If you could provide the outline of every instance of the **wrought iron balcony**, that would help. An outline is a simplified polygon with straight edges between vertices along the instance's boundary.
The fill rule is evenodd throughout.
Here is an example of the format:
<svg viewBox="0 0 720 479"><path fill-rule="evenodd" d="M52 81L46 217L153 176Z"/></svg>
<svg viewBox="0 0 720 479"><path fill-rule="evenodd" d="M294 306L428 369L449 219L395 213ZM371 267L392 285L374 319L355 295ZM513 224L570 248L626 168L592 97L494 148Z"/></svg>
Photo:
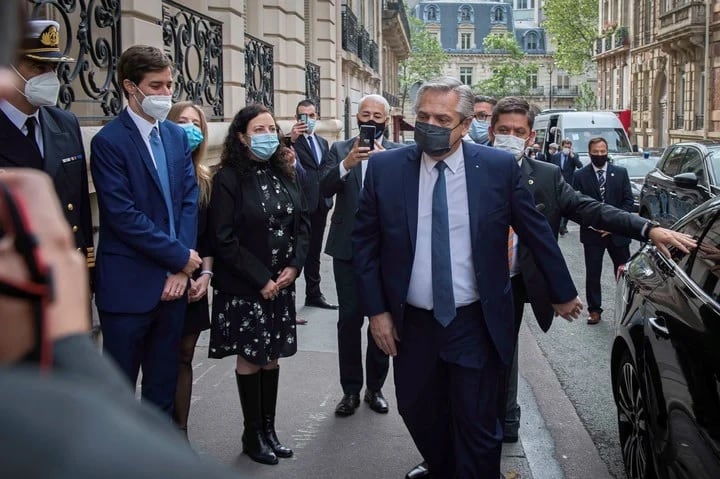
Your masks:
<svg viewBox="0 0 720 479"><path fill-rule="evenodd" d="M342 48L347 51L359 55L359 30L360 30L356 15L345 5L343 5L341 13L342 27Z"/></svg>
<svg viewBox="0 0 720 479"><path fill-rule="evenodd" d="M320 66L310 62L306 61L305 66L305 91L306 97L314 102L317 115L320 116L320 99L321 101L320 92Z"/></svg>
<svg viewBox="0 0 720 479"><path fill-rule="evenodd" d="M629 41L629 29L625 26L621 26L615 31L614 36L614 47L617 48L622 47L628 45Z"/></svg>
<svg viewBox="0 0 720 479"><path fill-rule="evenodd" d="M383 97L387 100L391 107L400 107L400 102L398 97L386 91L382 92Z"/></svg>
<svg viewBox="0 0 720 479"><path fill-rule="evenodd" d="M246 104L256 103L260 103L272 111L274 110L274 79L273 68L274 58L272 45L245 33L245 64L246 72L245 77L246 99Z"/></svg>
<svg viewBox="0 0 720 479"><path fill-rule="evenodd" d="M599 39L596 39L595 53L597 54L601 54L603 51L603 39L601 38L597 38Z"/></svg>
<svg viewBox="0 0 720 479"><path fill-rule="evenodd" d="M578 97L578 85L573 86L564 87L554 86L552 88L552 93L553 97Z"/></svg>
<svg viewBox="0 0 720 479"><path fill-rule="evenodd" d="M672 8L660 14L659 19L659 27L657 37L660 41L666 40L674 37L680 34L704 33L706 12L706 2L702 0L674 0Z"/></svg>
<svg viewBox="0 0 720 479"><path fill-rule="evenodd" d="M174 76L175 88L173 92L173 101L187 100L208 107L207 116L211 118L224 118L223 91L223 72L222 23L169 0L163 0L163 19L162 23L164 50L174 64Z"/></svg>
<svg viewBox="0 0 720 479"><path fill-rule="evenodd" d="M123 106L123 92L117 81L117 61L121 53L121 15L120 2L92 2L72 0L31 0L32 9L31 18L55 18L62 25L72 29L62 34L66 41L64 54L77 60L73 63L59 63L57 69L57 74L61 84L57 103L59 107L73 111L81 122L96 122L110 119L121 111Z"/></svg>
<svg viewBox="0 0 720 479"><path fill-rule="evenodd" d="M544 86L539 86L530 88L529 89L526 95L528 96L535 97L541 97L545 95L545 90Z"/></svg>
<svg viewBox="0 0 720 479"><path fill-rule="evenodd" d="M405 6L404 0L383 0L382 20L383 38L394 52L396 56L402 59L406 58L409 54L410 50L410 28Z"/></svg>

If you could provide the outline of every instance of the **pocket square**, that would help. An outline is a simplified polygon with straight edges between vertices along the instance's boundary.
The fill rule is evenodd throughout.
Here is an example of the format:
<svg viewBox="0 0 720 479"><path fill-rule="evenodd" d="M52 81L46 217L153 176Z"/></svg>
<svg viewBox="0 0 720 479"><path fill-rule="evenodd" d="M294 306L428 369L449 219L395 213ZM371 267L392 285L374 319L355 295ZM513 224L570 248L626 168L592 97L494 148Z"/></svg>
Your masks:
<svg viewBox="0 0 720 479"><path fill-rule="evenodd" d="M536 205L536 209L540 212L542 212L544 211L546 207L544 203L540 203Z"/></svg>
<svg viewBox="0 0 720 479"><path fill-rule="evenodd" d="M81 159L83 155L74 155L76 156L71 156L63 159L60 161L64 164L67 163Z"/></svg>

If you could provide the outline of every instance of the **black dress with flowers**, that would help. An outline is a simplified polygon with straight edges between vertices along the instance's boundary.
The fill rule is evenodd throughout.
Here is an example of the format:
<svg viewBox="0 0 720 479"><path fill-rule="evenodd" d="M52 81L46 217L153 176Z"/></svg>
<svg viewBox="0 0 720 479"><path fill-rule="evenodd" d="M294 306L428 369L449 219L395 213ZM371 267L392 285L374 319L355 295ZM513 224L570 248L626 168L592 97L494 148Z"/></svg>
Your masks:
<svg viewBox="0 0 720 479"><path fill-rule="evenodd" d="M299 210L305 206L297 204L300 197L295 183L279 179L280 175L266 163L258 163L251 171L238 178L231 168L223 168L216 176L221 186L217 188L214 182L211 212L220 243L227 245L218 247L215 256L216 273L213 282L214 289L209 354L210 358L220 358L231 355L239 355L253 364L264 365L280 357L292 356L297 350L295 296L294 284L281 290L274 300L264 300L259 293L269 278L275 280L285 267L301 265L306 253L297 251L298 245L305 251L307 229L301 226L304 222ZM224 252L230 255L239 250L244 257L223 257ZM227 210L230 204L238 211L232 212Z"/></svg>

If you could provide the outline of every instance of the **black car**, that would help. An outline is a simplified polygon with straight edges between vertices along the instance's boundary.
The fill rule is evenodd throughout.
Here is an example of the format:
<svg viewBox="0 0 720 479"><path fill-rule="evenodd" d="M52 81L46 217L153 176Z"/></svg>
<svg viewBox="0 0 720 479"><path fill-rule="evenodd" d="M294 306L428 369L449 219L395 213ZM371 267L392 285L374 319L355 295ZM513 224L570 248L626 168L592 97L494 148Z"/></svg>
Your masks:
<svg viewBox="0 0 720 479"><path fill-rule="evenodd" d="M621 450L628 478L720 478L720 198L714 198L696 209L675 225L673 229L689 234L697 240L699 246L688 254L671 249L672 258L666 258L651 244L645 245L619 270L616 297L616 329L611 358L612 389L616 405Z"/></svg>
<svg viewBox="0 0 720 479"><path fill-rule="evenodd" d="M720 143L708 142L675 143L666 149L656 167L647 174L640 196L640 215L657 221L663 226L670 226L694 208L708 199L717 195L720 190Z"/></svg>
<svg viewBox="0 0 720 479"><path fill-rule="evenodd" d="M639 212L640 196L643 184L647 175L656 165L660 157L658 156L650 156L646 157L641 153L632 153L628 154L620 154L612 155L612 164L623 167L627 170L630 181L634 201L633 206L633 212Z"/></svg>

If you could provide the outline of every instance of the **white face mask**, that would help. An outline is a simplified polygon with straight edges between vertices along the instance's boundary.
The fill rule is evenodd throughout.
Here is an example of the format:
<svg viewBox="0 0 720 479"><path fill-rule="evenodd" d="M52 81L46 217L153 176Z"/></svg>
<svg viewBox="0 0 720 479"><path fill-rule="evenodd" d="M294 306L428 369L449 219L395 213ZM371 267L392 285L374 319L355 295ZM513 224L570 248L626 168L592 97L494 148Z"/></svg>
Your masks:
<svg viewBox="0 0 720 479"><path fill-rule="evenodd" d="M172 106L172 95L146 95L141 91L137 85L135 85L138 91L145 97L141 103L142 110L149 116L161 122L165 120Z"/></svg>
<svg viewBox="0 0 720 479"><path fill-rule="evenodd" d="M570 153L570 148L566 148L568 147L562 149L562 153L566 156L568 156Z"/></svg>
<svg viewBox="0 0 720 479"><path fill-rule="evenodd" d="M493 145L495 148L512 153L518 160L523 155L527 139L519 138L513 135L496 134L494 138Z"/></svg>
<svg viewBox="0 0 720 479"><path fill-rule="evenodd" d="M56 105L60 87L60 83L55 72L49 72L38 75L27 80L13 67L18 76L26 82L23 94L31 105L38 107L48 106L52 106Z"/></svg>

